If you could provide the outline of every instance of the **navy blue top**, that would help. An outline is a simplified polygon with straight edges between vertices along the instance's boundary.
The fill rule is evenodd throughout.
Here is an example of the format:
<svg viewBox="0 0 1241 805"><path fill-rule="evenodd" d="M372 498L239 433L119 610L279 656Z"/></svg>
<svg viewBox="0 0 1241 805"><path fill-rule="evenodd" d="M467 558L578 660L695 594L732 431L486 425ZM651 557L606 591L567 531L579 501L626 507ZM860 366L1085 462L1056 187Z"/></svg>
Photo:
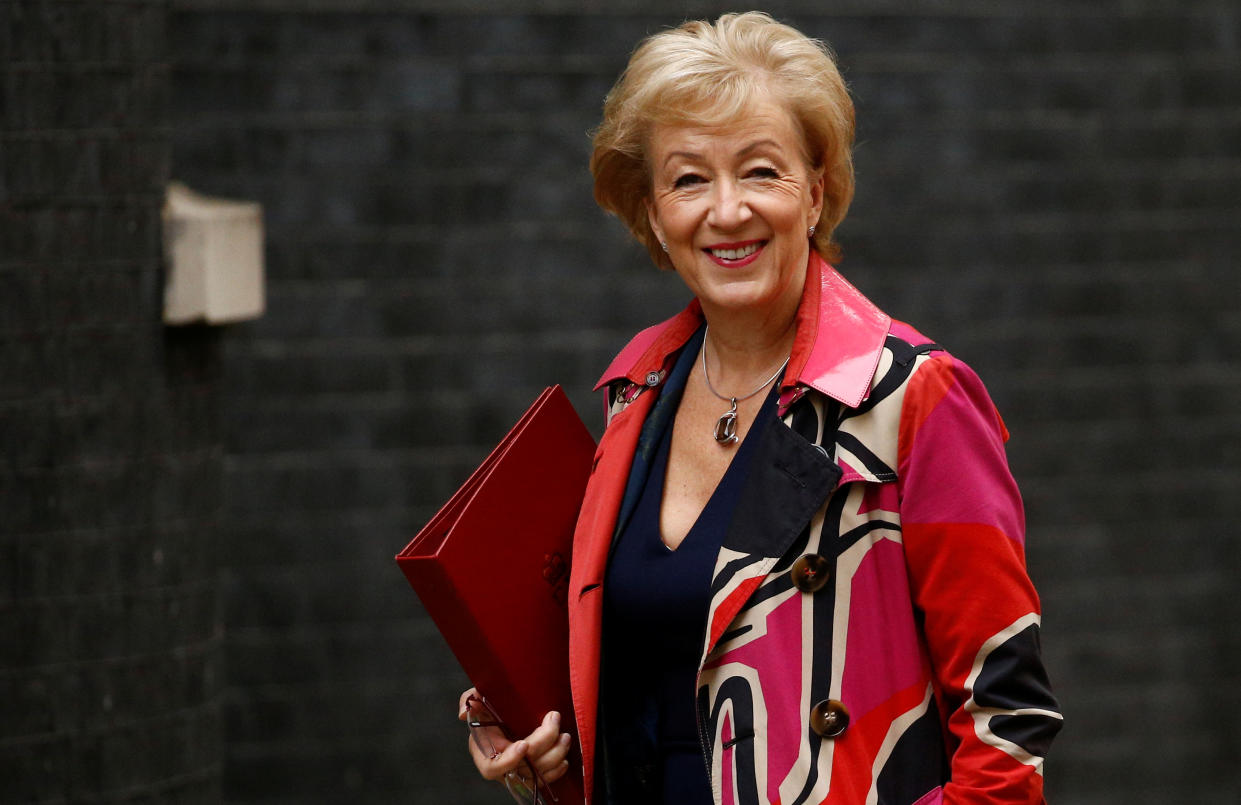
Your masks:
<svg viewBox="0 0 1241 805"><path fill-rule="evenodd" d="M701 514L676 550L669 549L661 540L660 513L672 432L671 416L662 423L662 433L650 434L658 444L637 503L612 549L604 589L605 652L603 693L609 740L641 743L641 747L626 746L622 754L650 758L649 767L635 773L648 778L635 785L618 779L609 783L615 805L659 805L650 795L661 789L666 805L710 805L712 801L703 746L697 730L695 705L698 664L703 650L713 568L747 472L760 424L771 419L778 394L770 393L751 428ZM615 769L612 777L627 776L626 769ZM663 390L679 395L683 387Z"/></svg>

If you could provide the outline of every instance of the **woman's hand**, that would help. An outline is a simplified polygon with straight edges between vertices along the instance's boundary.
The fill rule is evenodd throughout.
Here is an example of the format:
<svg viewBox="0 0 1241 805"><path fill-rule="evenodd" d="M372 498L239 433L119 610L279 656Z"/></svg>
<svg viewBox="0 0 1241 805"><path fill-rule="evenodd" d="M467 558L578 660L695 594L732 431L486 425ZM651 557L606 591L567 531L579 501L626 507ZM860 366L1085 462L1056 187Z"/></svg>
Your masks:
<svg viewBox="0 0 1241 805"><path fill-rule="evenodd" d="M471 756L481 775L487 780L500 780L510 771L524 772L523 760L528 760L547 784L563 776L568 770L567 754L571 739L570 734L560 732L560 714L554 711L546 714L540 726L525 738L510 742L497 726L473 728L484 732L497 754L491 758L472 737L468 743ZM459 703L459 720L468 721L470 714L466 700L479 694L474 687L462 692ZM474 717L483 717L482 713L475 710Z"/></svg>

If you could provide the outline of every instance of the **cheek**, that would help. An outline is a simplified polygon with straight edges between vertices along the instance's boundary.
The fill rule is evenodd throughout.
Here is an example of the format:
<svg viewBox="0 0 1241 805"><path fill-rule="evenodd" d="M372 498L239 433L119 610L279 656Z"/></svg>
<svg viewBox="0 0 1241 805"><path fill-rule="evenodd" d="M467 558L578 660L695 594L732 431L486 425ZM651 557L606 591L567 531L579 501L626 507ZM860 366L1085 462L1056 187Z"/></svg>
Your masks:
<svg viewBox="0 0 1241 805"><path fill-rule="evenodd" d="M684 205L678 204L669 204L657 209L656 217L663 231L670 237L682 237L693 231L695 218L691 210Z"/></svg>

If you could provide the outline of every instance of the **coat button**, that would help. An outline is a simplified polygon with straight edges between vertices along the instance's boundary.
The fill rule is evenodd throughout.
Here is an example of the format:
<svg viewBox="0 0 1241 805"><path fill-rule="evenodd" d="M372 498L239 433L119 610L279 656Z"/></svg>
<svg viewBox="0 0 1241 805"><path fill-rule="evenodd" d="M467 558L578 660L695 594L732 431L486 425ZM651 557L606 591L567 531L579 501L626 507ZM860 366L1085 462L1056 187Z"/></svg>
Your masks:
<svg viewBox="0 0 1241 805"><path fill-rule="evenodd" d="M645 380L647 387L653 387L659 385L663 378L664 372L660 371L651 371L647 373Z"/></svg>
<svg viewBox="0 0 1241 805"><path fill-rule="evenodd" d="M818 554L807 554L798 558L793 564L790 570L790 576L795 587L804 593L812 593L817 591L827 584L831 577L830 563L828 559Z"/></svg>
<svg viewBox="0 0 1241 805"><path fill-rule="evenodd" d="M810 716L810 724L815 733L824 738L837 738L845 732L848 726L850 719L848 712L842 703L833 699L826 699L813 706Z"/></svg>

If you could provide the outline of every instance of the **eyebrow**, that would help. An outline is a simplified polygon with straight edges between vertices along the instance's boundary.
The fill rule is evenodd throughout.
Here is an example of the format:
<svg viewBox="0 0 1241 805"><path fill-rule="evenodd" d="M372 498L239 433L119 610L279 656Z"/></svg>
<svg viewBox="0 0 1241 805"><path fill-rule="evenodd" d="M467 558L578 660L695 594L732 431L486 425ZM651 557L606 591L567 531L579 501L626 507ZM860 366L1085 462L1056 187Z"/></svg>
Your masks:
<svg viewBox="0 0 1241 805"><path fill-rule="evenodd" d="M741 149L736 156L743 158L759 148L766 146L773 146L780 147L777 142L769 138L764 138L750 143ZM674 157L681 157L690 160L696 160L701 158L701 152L679 151L675 151L668 154L663 164L666 166Z"/></svg>

